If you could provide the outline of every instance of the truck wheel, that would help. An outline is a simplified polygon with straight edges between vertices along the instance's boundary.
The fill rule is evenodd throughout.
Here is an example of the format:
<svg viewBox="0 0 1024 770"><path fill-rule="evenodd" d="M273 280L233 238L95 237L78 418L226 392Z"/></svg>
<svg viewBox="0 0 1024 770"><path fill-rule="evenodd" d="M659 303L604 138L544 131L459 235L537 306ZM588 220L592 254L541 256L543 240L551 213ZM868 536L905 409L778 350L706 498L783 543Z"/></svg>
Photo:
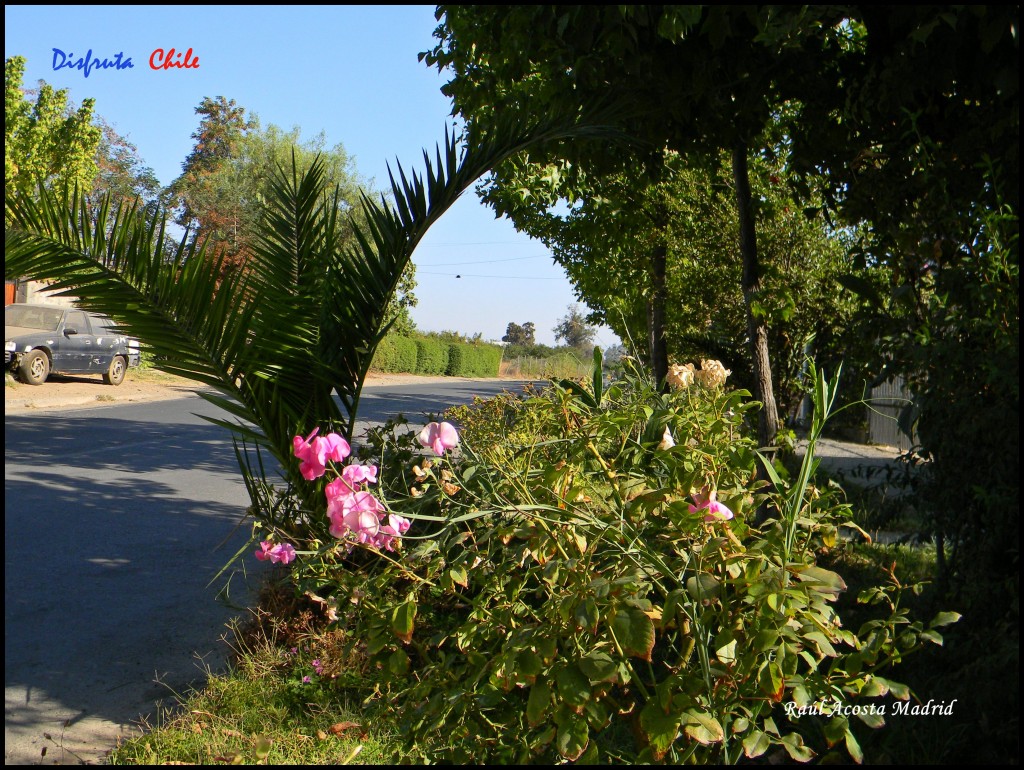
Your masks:
<svg viewBox="0 0 1024 770"><path fill-rule="evenodd" d="M32 385L42 385L46 380L50 371L50 364L49 359L45 351L36 349L29 352L23 356L19 365L19 372L23 381Z"/></svg>
<svg viewBox="0 0 1024 770"><path fill-rule="evenodd" d="M127 364L126 359L122 356L118 355L113 357L108 370L103 376L103 380L106 384L116 386L120 385L123 381L126 374Z"/></svg>

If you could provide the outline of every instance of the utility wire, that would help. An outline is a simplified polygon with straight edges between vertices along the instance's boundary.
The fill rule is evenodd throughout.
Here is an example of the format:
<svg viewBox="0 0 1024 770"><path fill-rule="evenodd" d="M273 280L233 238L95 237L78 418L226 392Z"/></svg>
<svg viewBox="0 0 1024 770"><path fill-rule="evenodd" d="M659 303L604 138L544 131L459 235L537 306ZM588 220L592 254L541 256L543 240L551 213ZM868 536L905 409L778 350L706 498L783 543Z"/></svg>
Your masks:
<svg viewBox="0 0 1024 770"><path fill-rule="evenodd" d="M442 263L435 263L425 264L424 267L449 266L457 266L494 263L526 260L542 258L548 258L550 255L533 255L535 256L486 260L460 262Z"/></svg>
<svg viewBox="0 0 1024 770"><path fill-rule="evenodd" d="M459 278L481 278L511 280L564 280L563 278L555 277L521 276L493 275L445 273L417 270L417 275L435 275Z"/></svg>

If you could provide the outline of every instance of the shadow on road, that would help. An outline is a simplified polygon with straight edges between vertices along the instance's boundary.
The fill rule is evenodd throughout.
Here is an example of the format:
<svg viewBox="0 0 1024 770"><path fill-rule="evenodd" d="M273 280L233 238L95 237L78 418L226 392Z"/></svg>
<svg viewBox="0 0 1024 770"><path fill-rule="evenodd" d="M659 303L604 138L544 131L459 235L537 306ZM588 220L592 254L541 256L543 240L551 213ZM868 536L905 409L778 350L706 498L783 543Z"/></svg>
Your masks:
<svg viewBox="0 0 1024 770"><path fill-rule="evenodd" d="M234 453L223 429L207 424L151 424L101 417L47 415L41 418L7 418L5 436L5 754L9 762L38 760L42 732L62 734L70 747L104 736L111 746L118 731L110 727L128 728L143 715L152 718L159 702L205 679L204 667L221 668L226 647L219 642L228 621L239 612L214 601L221 584L208 585L217 572L248 540L249 530L236 528L249 500L238 476ZM233 598L243 607L251 600L244 573L232 580ZM239 566L256 569L256 561L245 557Z"/></svg>

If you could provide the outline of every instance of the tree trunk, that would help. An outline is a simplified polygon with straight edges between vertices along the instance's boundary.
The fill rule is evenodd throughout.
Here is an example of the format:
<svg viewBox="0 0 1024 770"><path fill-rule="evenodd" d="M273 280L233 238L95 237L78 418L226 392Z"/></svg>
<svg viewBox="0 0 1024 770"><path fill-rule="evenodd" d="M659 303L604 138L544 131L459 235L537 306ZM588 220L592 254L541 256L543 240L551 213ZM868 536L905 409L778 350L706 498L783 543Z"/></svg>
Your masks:
<svg viewBox="0 0 1024 770"><path fill-rule="evenodd" d="M648 326L648 339L652 371L655 381L663 387L667 387L668 362L667 345L665 334L666 267L667 253L667 245L662 241L652 249L651 260L652 293L647 302Z"/></svg>
<svg viewBox="0 0 1024 770"><path fill-rule="evenodd" d="M747 324L754 378L754 395L763 405L759 415L758 438L761 448L773 445L779 426L777 406L774 398L768 344L768 331L763 319L756 317L752 309L752 304L760 289L760 276L754 218L751 201L746 143L740 141L734 149L732 158L738 211L740 248L743 262L742 287L747 316Z"/></svg>

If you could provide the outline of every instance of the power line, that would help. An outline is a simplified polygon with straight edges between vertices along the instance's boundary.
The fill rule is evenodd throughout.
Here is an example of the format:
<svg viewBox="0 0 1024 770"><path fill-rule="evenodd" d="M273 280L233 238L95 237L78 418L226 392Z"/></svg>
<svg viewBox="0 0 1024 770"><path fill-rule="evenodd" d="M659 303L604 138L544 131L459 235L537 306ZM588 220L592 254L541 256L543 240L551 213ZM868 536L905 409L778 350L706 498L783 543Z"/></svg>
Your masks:
<svg viewBox="0 0 1024 770"><path fill-rule="evenodd" d="M564 280L563 278L553 277L523 276L493 275L444 273L417 270L417 275L432 275L445 276L459 278L480 278L510 280Z"/></svg>
<svg viewBox="0 0 1024 770"><path fill-rule="evenodd" d="M543 258L549 258L549 255L534 255L534 256L488 260L445 263L431 263L423 266L429 267L444 266L456 266L482 264L516 261Z"/></svg>
<svg viewBox="0 0 1024 770"><path fill-rule="evenodd" d="M419 244L417 248L446 247L469 246L492 245L501 245L522 244L521 240L515 241L501 241L479 242L460 242Z"/></svg>

